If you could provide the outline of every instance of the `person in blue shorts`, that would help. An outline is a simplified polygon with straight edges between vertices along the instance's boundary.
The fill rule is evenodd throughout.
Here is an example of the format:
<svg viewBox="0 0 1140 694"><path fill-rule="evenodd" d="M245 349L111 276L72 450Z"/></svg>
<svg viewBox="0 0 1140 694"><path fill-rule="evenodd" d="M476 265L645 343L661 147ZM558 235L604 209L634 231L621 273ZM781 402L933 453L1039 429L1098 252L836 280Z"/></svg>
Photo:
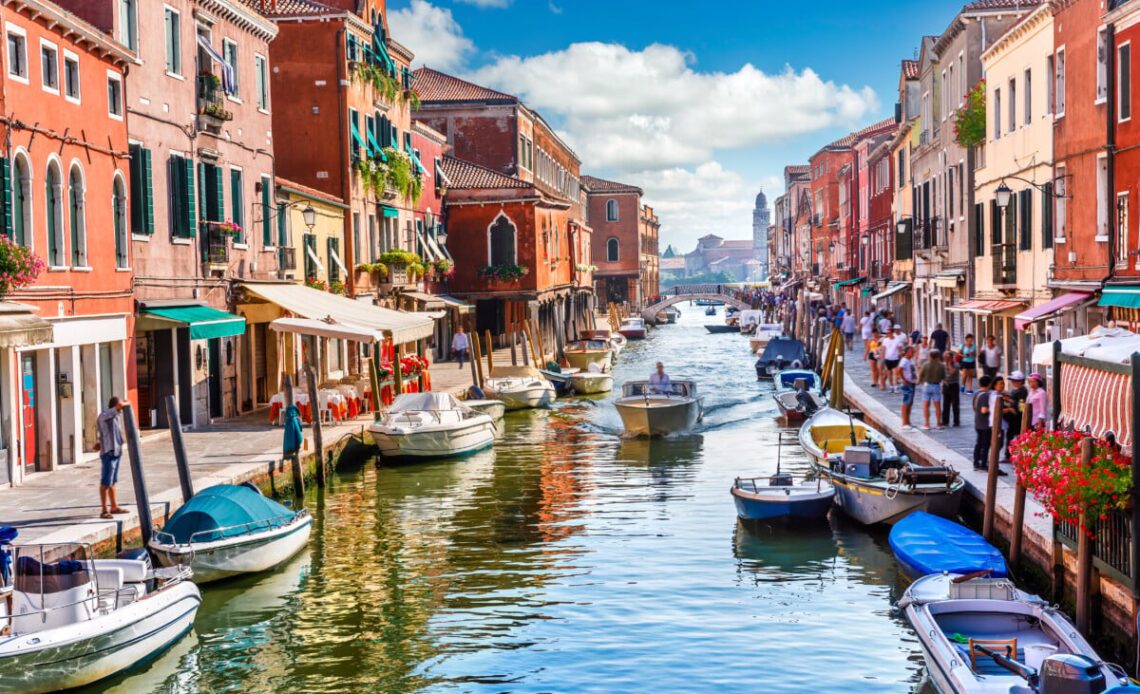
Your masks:
<svg viewBox="0 0 1140 694"><path fill-rule="evenodd" d="M101 518L110 519L115 514L127 514L127 510L120 507L117 502L115 486L118 481L119 468L124 440L122 417L122 410L128 403L116 397L111 397L105 410L98 416L97 424L100 446L100 455L101 467L100 484Z"/></svg>

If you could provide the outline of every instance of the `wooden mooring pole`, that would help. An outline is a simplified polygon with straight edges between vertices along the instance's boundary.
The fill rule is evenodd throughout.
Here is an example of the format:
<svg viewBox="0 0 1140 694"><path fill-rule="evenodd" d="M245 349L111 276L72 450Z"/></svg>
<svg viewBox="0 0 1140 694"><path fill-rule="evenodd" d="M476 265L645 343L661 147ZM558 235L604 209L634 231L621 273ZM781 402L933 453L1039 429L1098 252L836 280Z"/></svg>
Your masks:
<svg viewBox="0 0 1140 694"><path fill-rule="evenodd" d="M148 545L153 534L154 524L144 472L140 449L139 432L133 409L130 404L125 404L122 411L126 436L126 442L131 461L131 471L141 534L144 547Z"/></svg>
<svg viewBox="0 0 1140 694"><path fill-rule="evenodd" d="M1001 408L1000 401L991 408L991 440L983 521L983 537L988 541L992 542L996 509L996 500L998 480L1000 470L999 465L1001 434Z"/></svg>
<svg viewBox="0 0 1140 694"><path fill-rule="evenodd" d="M182 496L184 503L188 502L194 494L192 479L185 448L178 406L174 395L166 395L165 402L169 425Z"/></svg>
<svg viewBox="0 0 1140 694"><path fill-rule="evenodd" d="M298 497L304 497L304 478L300 460L300 452L298 451L289 455L293 486L294 495ZM284 383L285 389L286 407L296 404L294 387L291 375L286 373ZM313 413L313 406L316 399L314 393L310 393L310 412Z"/></svg>
<svg viewBox="0 0 1140 694"><path fill-rule="evenodd" d="M307 383L310 394L310 403L316 402L316 407L312 407L313 414L312 425L316 459L316 478L318 487L324 488L326 480L326 473L323 442L322 426L320 412L319 394L315 372L312 366L308 366L305 370Z"/></svg>
<svg viewBox="0 0 1140 694"><path fill-rule="evenodd" d="M481 389L484 385L484 377L482 361L482 353L480 337L477 330L473 330L470 334L471 340L471 345L473 350L472 359L473 367L477 375L477 384Z"/></svg>
<svg viewBox="0 0 1140 694"><path fill-rule="evenodd" d="M1022 549L1024 515L1025 511L1026 489L1018 478L1015 482L1015 490L1014 505L1012 514L1009 559L1010 569L1016 572ZM1021 432L1028 432L1032 422L1032 408L1026 401L1023 405Z"/></svg>
<svg viewBox="0 0 1140 694"><path fill-rule="evenodd" d="M1076 572L1076 626L1081 633L1088 635L1091 622L1091 611L1092 597L1091 592L1093 555L1092 541L1087 531L1094 521L1090 518L1086 507L1082 504L1078 535L1077 563ZM1081 442L1080 452L1082 469L1090 467L1093 453L1093 441L1091 437L1085 437Z"/></svg>

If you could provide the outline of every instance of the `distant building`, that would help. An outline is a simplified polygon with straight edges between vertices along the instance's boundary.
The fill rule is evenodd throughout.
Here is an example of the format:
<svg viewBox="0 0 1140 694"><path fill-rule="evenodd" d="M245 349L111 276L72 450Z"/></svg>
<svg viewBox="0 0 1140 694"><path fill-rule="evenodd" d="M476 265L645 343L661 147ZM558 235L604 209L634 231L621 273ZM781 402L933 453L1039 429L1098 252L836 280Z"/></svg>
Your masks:
<svg viewBox="0 0 1140 694"><path fill-rule="evenodd" d="M769 272L769 261L768 234L770 225L771 212L765 195L761 189L756 198L753 214L753 237L754 259L758 261L757 265L759 269L761 280L767 279Z"/></svg>
<svg viewBox="0 0 1140 694"><path fill-rule="evenodd" d="M697 248L685 255L685 275L689 277L706 274L725 273L732 277L734 281L759 281L761 277L761 262L750 263L746 261L755 260L755 240L726 240L714 234L710 234L698 239Z"/></svg>

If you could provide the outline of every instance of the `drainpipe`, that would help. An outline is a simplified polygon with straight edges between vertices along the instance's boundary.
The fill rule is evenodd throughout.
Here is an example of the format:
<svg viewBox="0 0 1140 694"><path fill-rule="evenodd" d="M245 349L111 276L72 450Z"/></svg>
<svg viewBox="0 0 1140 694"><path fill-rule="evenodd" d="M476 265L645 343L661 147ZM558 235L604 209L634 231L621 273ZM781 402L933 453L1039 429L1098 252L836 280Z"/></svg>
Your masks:
<svg viewBox="0 0 1140 694"><path fill-rule="evenodd" d="M1116 127L1117 92L1115 86L1116 80L1115 49L1115 24L1110 22L1106 27L1106 48L1109 53L1106 57L1107 79L1106 124L1106 148L1107 188L1106 192L1108 251L1108 268L1103 284L1113 280L1116 266L1116 245L1118 241L1115 233L1119 211L1116 206L1115 179Z"/></svg>
<svg viewBox="0 0 1140 694"><path fill-rule="evenodd" d="M345 212L345 218L343 223L344 235L344 253L346 269L345 285L348 295L355 298L355 266L356 252L353 233L352 172L349 163L350 136L346 132L346 120L348 116L346 86L348 80L345 47L347 36L347 27L343 26L337 33L337 45L336 49L337 61L338 128L339 142L339 169L341 173L341 195L348 208ZM329 258L330 267L333 261Z"/></svg>

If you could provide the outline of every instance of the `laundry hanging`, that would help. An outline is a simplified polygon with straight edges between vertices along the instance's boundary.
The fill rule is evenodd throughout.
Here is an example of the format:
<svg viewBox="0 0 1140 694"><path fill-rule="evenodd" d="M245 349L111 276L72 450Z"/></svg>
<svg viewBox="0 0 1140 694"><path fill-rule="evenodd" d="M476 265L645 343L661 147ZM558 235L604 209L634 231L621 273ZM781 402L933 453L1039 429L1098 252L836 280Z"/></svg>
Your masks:
<svg viewBox="0 0 1140 694"><path fill-rule="evenodd" d="M236 81L233 67L229 65L221 54L216 51L205 36L199 34L197 37L197 43L210 57L214 61L220 66L222 74L221 76L222 88L227 95L232 95L236 93Z"/></svg>

